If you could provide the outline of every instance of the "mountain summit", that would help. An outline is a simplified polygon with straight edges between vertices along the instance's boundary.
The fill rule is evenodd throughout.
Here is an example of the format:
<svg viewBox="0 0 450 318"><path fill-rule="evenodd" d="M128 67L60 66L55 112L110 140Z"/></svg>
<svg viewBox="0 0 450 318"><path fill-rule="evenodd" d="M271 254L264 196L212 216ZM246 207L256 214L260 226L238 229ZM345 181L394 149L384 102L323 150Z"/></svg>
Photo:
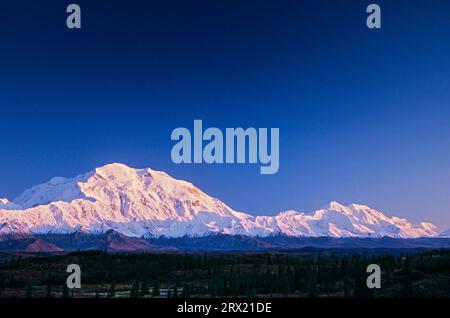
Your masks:
<svg viewBox="0 0 450 318"><path fill-rule="evenodd" d="M334 201L323 208L310 213L287 211L274 216L256 216L236 211L218 199L210 196L189 182L175 179L164 172L147 169L135 169L118 163L103 166L85 174L72 178L55 177L46 183L35 186L28 190L11 202L6 199L0 200L0 234L66 234L78 231L97 234L113 230L130 237L161 237L202 236L207 234L216 233L233 235L266 236L277 234L301 237L305 236L316 237L322 236L343 237L378 237L387 236L399 238L433 237L438 235L438 230L433 224L424 222L416 225L398 217L388 217L382 213L365 205L353 204L346 206Z"/></svg>

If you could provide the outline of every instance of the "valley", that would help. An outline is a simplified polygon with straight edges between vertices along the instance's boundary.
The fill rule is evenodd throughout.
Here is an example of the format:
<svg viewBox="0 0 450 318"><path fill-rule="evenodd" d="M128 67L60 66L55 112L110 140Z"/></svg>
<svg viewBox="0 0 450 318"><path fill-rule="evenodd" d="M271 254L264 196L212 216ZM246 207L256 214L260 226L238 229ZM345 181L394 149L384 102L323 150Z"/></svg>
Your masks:
<svg viewBox="0 0 450 318"><path fill-rule="evenodd" d="M368 250L318 250L304 249L291 252L251 253L116 253L106 253L99 251L76 252L60 254L0 253L0 297L5 298L184 298L248 297L255 298L400 298L404 297L439 298L450 298L450 250L412 251L407 252L386 250L376 252ZM368 289L365 284L367 264L379 264L382 270L380 289ZM69 290L66 286L67 264L79 264L81 269L81 288Z"/></svg>

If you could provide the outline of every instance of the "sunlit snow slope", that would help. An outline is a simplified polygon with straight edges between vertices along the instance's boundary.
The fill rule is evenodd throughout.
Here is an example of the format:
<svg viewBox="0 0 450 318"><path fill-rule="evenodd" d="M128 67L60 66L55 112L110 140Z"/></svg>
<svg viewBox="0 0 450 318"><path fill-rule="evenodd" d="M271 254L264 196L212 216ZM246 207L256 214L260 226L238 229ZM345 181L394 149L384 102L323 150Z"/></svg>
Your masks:
<svg viewBox="0 0 450 318"><path fill-rule="evenodd" d="M68 233L79 230L89 233L98 233L113 229L127 236L140 237L160 236L177 237L187 235L200 236L211 233L235 234L265 236L282 233L290 236L375 237L388 236L406 238L438 236L438 229L432 224L424 222L414 225L404 219L387 216L380 212L363 205L353 204L346 206L334 202L312 213L303 213L295 211L283 212L275 216L255 216L235 211L219 200L208 195L189 182L175 179L163 172L146 169L134 169L122 164L110 164L71 179L56 177L47 182L27 190L12 202L5 199L0 199L0 234L21 233Z"/></svg>

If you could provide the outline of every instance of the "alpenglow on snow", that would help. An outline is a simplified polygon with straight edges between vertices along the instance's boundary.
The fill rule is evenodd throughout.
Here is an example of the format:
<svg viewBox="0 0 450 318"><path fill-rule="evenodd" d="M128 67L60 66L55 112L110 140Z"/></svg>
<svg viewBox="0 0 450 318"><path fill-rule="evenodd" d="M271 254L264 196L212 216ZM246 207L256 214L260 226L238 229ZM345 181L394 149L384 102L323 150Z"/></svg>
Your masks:
<svg viewBox="0 0 450 318"><path fill-rule="evenodd" d="M339 237L381 237L386 236L400 238L433 237L439 235L437 227L430 223L424 222L413 224L404 219L396 217L389 217L380 212L365 205L353 204L345 206L333 201L326 206L311 213L292 211L282 212L274 216L254 216L250 214L236 211L220 200L212 197L189 182L175 179L164 172L147 169L135 169L122 164L115 163L106 165L74 178L55 177L46 183L32 187L12 201L0 199L0 234L21 233L41 234L54 233L70 233L81 230L87 233L103 233L109 230L114 230L129 237L180 237L185 235L200 236L215 233L234 235L265 236L280 234L298 237L318 237L322 236Z"/></svg>

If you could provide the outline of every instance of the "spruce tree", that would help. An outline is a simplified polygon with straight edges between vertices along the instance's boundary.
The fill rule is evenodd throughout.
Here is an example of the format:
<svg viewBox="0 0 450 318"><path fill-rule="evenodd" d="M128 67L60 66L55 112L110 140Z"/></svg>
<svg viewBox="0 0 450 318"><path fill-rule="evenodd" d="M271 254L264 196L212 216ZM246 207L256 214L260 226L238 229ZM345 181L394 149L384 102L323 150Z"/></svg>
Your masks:
<svg viewBox="0 0 450 318"><path fill-rule="evenodd" d="M146 280L144 279L141 285L140 296L143 297L144 297L144 296L149 294L149 288Z"/></svg>
<svg viewBox="0 0 450 318"><path fill-rule="evenodd" d="M156 281L152 291L152 295L153 297L157 297L160 296L160 292L159 285L158 281Z"/></svg>
<svg viewBox="0 0 450 318"><path fill-rule="evenodd" d="M30 282L28 282L26 289L26 298L32 298L33 296L33 288L31 280Z"/></svg>
<svg viewBox="0 0 450 318"><path fill-rule="evenodd" d="M135 298L139 297L139 282L137 281L135 281L132 286L131 290L130 295L131 298Z"/></svg>
<svg viewBox="0 0 450 318"><path fill-rule="evenodd" d="M411 261L409 257L406 257L406 258L404 262L404 275L403 279L402 286L401 296L406 297L410 297L413 295L412 276L412 268Z"/></svg>
<svg viewBox="0 0 450 318"><path fill-rule="evenodd" d="M53 298L53 294L52 287L50 283L47 283L46 297L49 298Z"/></svg>
<svg viewBox="0 0 450 318"><path fill-rule="evenodd" d="M65 285L64 283L63 288L62 298L70 298L69 290L66 283Z"/></svg>
<svg viewBox="0 0 450 318"><path fill-rule="evenodd" d="M190 285L186 284L183 285L183 290L181 296L183 298L190 298L191 294L190 289Z"/></svg>
<svg viewBox="0 0 450 318"><path fill-rule="evenodd" d="M108 293L108 297L110 298L114 298L116 294L115 288L115 284L113 282L110 287L110 289Z"/></svg>

